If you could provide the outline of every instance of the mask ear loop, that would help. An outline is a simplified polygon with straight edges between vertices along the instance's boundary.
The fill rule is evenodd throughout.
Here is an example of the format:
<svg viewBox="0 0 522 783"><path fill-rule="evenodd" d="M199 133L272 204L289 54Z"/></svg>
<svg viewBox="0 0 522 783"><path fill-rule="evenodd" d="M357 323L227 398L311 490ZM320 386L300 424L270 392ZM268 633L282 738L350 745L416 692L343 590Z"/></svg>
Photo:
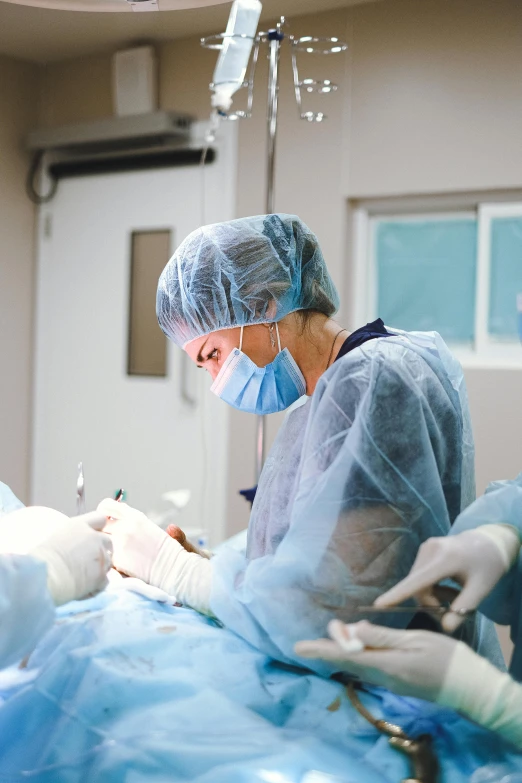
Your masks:
<svg viewBox="0 0 522 783"><path fill-rule="evenodd" d="M279 331L277 321L275 324L277 336L278 344L278 348L279 354L281 351L281 344Z"/></svg>
<svg viewBox="0 0 522 783"><path fill-rule="evenodd" d="M241 326L240 337L240 339L239 350L242 351L243 335L244 330L244 326Z"/></svg>

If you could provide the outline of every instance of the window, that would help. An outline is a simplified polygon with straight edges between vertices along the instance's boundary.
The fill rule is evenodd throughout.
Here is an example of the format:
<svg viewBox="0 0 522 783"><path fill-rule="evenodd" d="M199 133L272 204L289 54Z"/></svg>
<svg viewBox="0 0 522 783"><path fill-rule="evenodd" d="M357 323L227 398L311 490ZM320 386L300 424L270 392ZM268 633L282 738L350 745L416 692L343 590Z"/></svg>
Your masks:
<svg viewBox="0 0 522 783"><path fill-rule="evenodd" d="M359 325L380 316L387 325L407 330L438 331L464 364L522 366L522 351L518 329L517 295L522 294L522 203L475 204L475 209L417 214L409 212L388 214L361 208L355 211L355 323Z"/></svg>
<svg viewBox="0 0 522 783"><path fill-rule="evenodd" d="M169 258L171 243L170 231L153 230L132 233L131 244L129 325L128 358L128 375L153 376L165 377L167 373L167 340L157 323L156 314L156 293L159 277Z"/></svg>
<svg viewBox="0 0 522 783"><path fill-rule="evenodd" d="M490 272L489 327L489 333L500 338L517 338L518 334L514 297L517 292L522 292L522 210L520 216L500 217L490 216L490 249L489 254L491 267Z"/></svg>

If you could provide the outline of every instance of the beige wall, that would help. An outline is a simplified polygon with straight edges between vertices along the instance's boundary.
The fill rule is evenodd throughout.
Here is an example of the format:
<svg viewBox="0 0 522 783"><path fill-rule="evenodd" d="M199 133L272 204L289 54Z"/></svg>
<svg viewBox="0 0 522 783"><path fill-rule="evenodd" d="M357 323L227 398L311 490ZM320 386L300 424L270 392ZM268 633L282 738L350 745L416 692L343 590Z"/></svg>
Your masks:
<svg viewBox="0 0 522 783"><path fill-rule="evenodd" d="M520 187L522 180L522 100L522 6L515 0L391 0L291 20L293 34L336 35L349 41L348 56L301 59L301 75L332 79L340 85L340 92L323 101L329 120L319 127L299 121L294 103L289 58L281 61L280 117L276 185L276 210L296 212L317 232L334 278L342 291L343 307L340 318L351 324L350 227L347 218L346 202L360 198ZM477 483L480 490L494 477L512 475L520 464L521 421L517 406L522 390L522 373L515 371L472 371L466 372L477 443ZM110 55L81 61L53 64L42 73L42 123L49 125L100 117L110 113ZM159 45L161 107L183 110L204 118L208 111L208 86L216 54L201 50L196 38ZM266 61L260 57L253 119L241 125L240 135L237 215L264 212L265 108ZM232 415L229 501L232 530L247 522L247 507L235 495L236 487L249 486L253 480L255 419L238 413ZM269 440L275 434L280 416L269 419Z"/></svg>
<svg viewBox="0 0 522 783"><path fill-rule="evenodd" d="M519 186L522 178L522 103L520 99L520 85L522 77L522 5L516 0L421 0L398 0L352 9L353 100L350 129L350 164L344 192L357 196L444 191Z"/></svg>
<svg viewBox="0 0 522 783"><path fill-rule="evenodd" d="M34 261L34 207L26 196L24 187L29 161L22 147L22 141L28 130L35 125L37 117L37 69L31 65L0 57L0 330L0 479L9 485L24 501L28 500L29 474L31 383Z"/></svg>

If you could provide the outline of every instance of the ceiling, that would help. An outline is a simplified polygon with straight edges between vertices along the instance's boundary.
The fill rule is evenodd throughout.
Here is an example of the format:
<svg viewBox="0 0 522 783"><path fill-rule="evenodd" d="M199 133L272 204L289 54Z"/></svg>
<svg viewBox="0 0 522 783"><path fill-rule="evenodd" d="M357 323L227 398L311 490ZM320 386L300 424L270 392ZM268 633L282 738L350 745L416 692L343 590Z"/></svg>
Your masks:
<svg viewBox="0 0 522 783"><path fill-rule="evenodd" d="M143 41L150 42L220 32L225 28L231 0L159 0L160 7L175 7L180 9L146 13L134 13L126 0L0 0L0 53L15 58L41 63L90 55ZM263 0L262 20L271 20L280 15L293 16L343 7L376 0ZM64 8L65 3L78 8L92 7L94 2L97 9L108 11L104 14L81 11L57 10L56 6ZM124 13L112 12L114 7L121 8Z"/></svg>

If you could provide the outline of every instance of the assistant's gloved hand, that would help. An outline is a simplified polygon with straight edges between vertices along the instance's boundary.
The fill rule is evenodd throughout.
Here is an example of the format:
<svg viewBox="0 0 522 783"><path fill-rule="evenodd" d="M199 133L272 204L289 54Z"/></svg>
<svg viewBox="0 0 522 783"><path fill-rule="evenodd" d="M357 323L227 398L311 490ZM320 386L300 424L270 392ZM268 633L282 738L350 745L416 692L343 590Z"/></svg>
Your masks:
<svg viewBox="0 0 522 783"><path fill-rule="evenodd" d="M441 634L423 631L401 631L371 624L366 621L347 626L339 621L332 621L328 628L331 640L302 641L295 645L296 654L304 658L318 658L333 663L336 669L354 675L367 682L387 688L395 693L430 700L457 710L481 725L500 734L522 748L522 686L461 642Z"/></svg>
<svg viewBox="0 0 522 783"><path fill-rule="evenodd" d="M47 566L47 586L55 604L59 606L72 600L78 600L103 590L107 584L107 573L111 566L112 545L109 536L94 531L85 523L65 517L56 530L33 549L28 551L28 554L45 562Z"/></svg>
<svg viewBox="0 0 522 783"><path fill-rule="evenodd" d="M519 532L508 524L487 525L452 536L431 538L421 545L409 575L395 586L375 600L374 605L383 608L398 604L414 596L421 605L439 605L434 589L441 580L451 578L463 586L462 590L451 605L453 612L447 612L442 619L442 626L446 632L453 633L464 619L454 612L464 609L469 610L476 609L515 562L520 550Z"/></svg>
<svg viewBox="0 0 522 783"><path fill-rule="evenodd" d="M345 671L375 685L385 687L399 694L435 701L440 692L458 641L444 635L423 631L401 631L371 624L365 620L349 626L335 619L329 623L328 630L331 639L298 642L295 646L295 653L304 658L318 658L333 663L338 671ZM353 641L361 641L358 652Z"/></svg>
<svg viewBox="0 0 522 783"><path fill-rule="evenodd" d="M113 545L113 564L119 571L142 580L165 591L170 596L175 596L180 601L205 614L210 614L210 596L212 572L211 561L197 554L188 552L174 539L169 536L142 513L126 504L110 499L105 499L98 505L98 511L107 516L108 521L104 531L110 535Z"/></svg>

